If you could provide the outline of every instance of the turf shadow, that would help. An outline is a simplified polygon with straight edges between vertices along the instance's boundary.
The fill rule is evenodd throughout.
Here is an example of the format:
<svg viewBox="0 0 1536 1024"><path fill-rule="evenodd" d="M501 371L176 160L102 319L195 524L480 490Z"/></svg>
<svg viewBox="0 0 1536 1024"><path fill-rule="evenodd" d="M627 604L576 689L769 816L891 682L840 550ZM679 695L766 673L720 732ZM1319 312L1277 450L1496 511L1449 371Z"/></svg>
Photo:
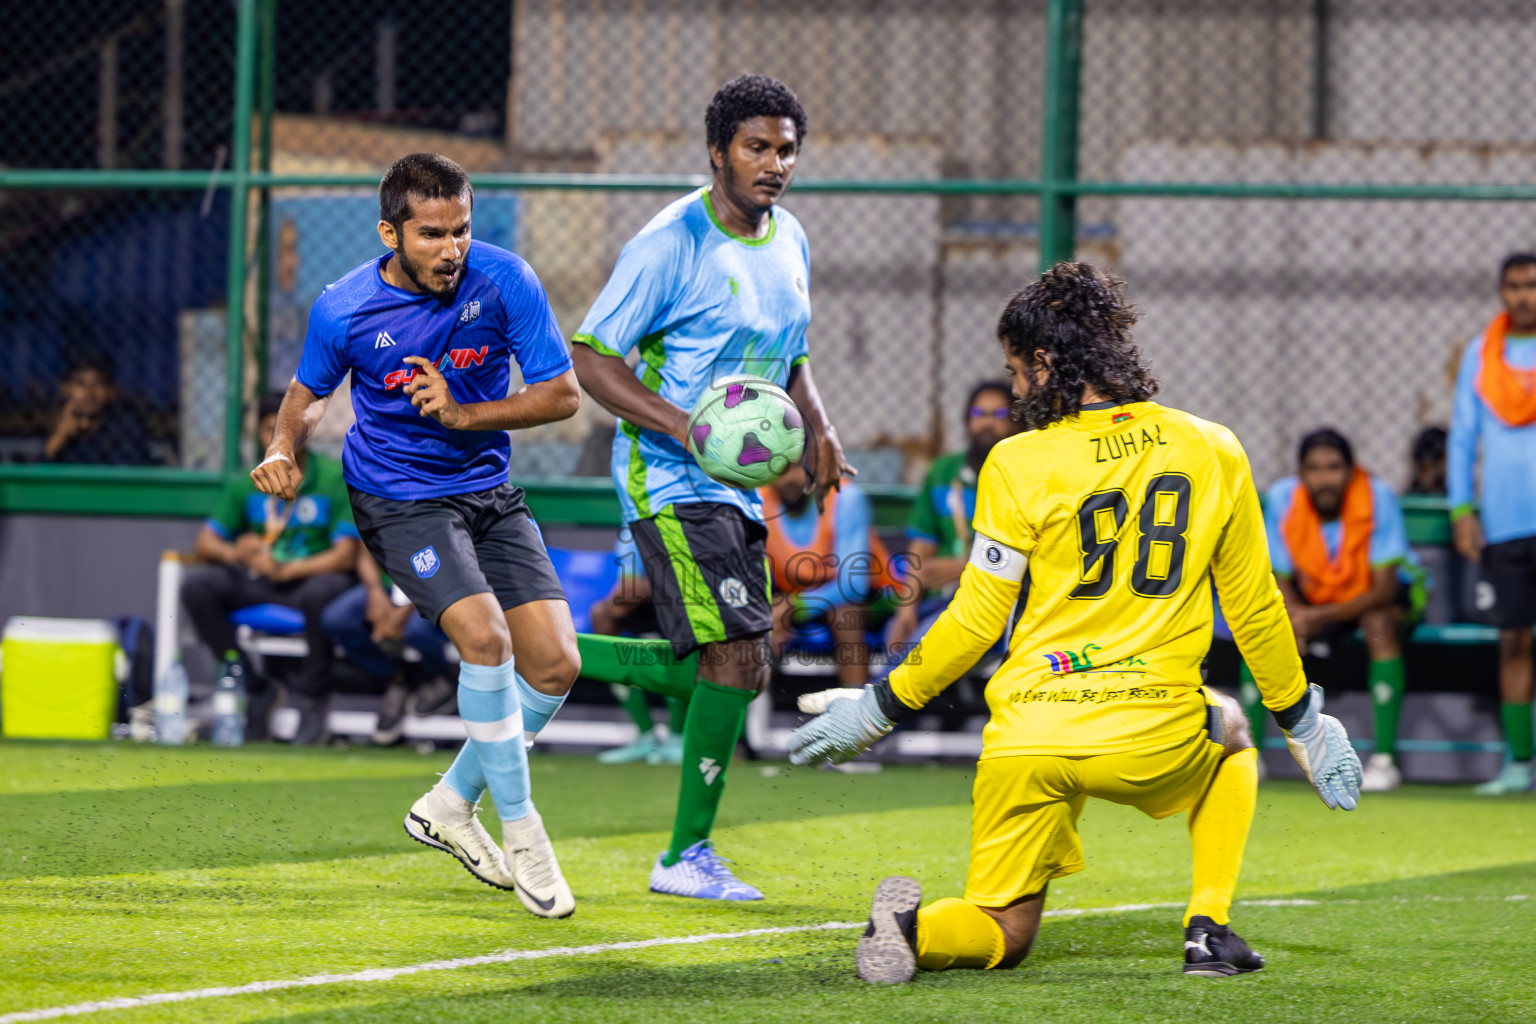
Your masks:
<svg viewBox="0 0 1536 1024"><path fill-rule="evenodd" d="M113 874L185 868L214 868L392 854L411 849L400 832L405 812L435 776L424 764L421 778L193 783L127 789L0 795L0 813L13 826L0 835L0 879ZM865 777L816 772L764 777L744 762L732 773L732 793L722 809L719 826L808 819L820 816L952 804L965 799L968 783L955 775L918 770ZM644 768L611 769L584 760L549 757L535 763L535 794L550 832L561 839L596 838L669 828L676 801L676 769ZM604 815L591 815L591 789L602 784Z"/></svg>
<svg viewBox="0 0 1536 1024"><path fill-rule="evenodd" d="M1178 1022L1230 1019L1252 1024L1391 1020L1416 1023L1525 1021L1536 1016L1536 998L1509 965L1523 961L1530 918L1536 915L1536 864L1521 864L1315 893L1318 905L1239 906L1239 920L1271 962L1261 975L1216 981L1184 978L1177 910L1164 909L1051 920L1043 930L1030 959L1017 971L922 973L913 985L888 988L863 985L854 978L853 932L693 947L668 952L677 963L657 965L645 954L613 953L562 961L558 980L531 980L551 963L473 969L508 973L485 990L389 999L352 987L331 1010L273 1015L272 1022L460 1020L647 1022L704 1019L727 1023L791 1019L799 1024L928 1021L958 1022L1018 1019L1066 1022Z"/></svg>

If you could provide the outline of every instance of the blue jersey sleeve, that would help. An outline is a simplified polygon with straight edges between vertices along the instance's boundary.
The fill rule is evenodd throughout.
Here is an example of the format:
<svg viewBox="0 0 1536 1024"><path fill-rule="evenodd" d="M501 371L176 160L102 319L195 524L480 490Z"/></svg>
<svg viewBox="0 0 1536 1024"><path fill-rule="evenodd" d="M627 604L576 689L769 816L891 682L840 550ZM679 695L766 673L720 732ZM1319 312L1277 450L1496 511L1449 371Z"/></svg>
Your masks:
<svg viewBox="0 0 1536 1024"><path fill-rule="evenodd" d="M1300 482L1294 477L1286 477L1274 483L1266 493L1264 506L1266 533L1272 570L1277 576L1289 577L1294 575L1294 567L1281 532L1281 521L1290 502L1295 488Z"/></svg>
<svg viewBox="0 0 1536 1024"><path fill-rule="evenodd" d="M1453 518L1471 511L1475 500L1474 485L1474 472L1484 411L1482 402L1476 392L1475 383L1481 364L1481 335L1469 343L1461 361L1456 383L1452 418L1449 432L1447 454L1447 495Z"/></svg>
<svg viewBox="0 0 1536 1024"><path fill-rule="evenodd" d="M1373 478L1371 482L1373 493L1373 525L1369 555L1370 566L1379 568L1406 560L1410 556L1404 516L1395 495L1384 481Z"/></svg>
<svg viewBox="0 0 1536 1024"><path fill-rule="evenodd" d="M505 329L510 348L526 383L532 384L558 377L572 367L570 354L541 283L527 262L514 255L511 259L499 263L488 270L500 290L506 318Z"/></svg>
<svg viewBox="0 0 1536 1024"><path fill-rule="evenodd" d="M637 235L626 244L608 281L572 341L590 346L601 354L624 356L664 321L669 308L686 287L691 248L682 224L675 222Z"/></svg>
<svg viewBox="0 0 1536 1024"><path fill-rule="evenodd" d="M319 397L330 395L345 377L351 366L346 350L346 333L350 310L341 310L334 294L328 293L322 295L312 306L302 354L296 373L297 380Z"/></svg>
<svg viewBox="0 0 1536 1024"><path fill-rule="evenodd" d="M869 593L870 572L874 566L873 555L870 551L870 536L873 529L873 512L871 502L855 485L845 483L836 501L836 520L834 524L834 551L838 560L839 594L841 602L854 603L865 601Z"/></svg>

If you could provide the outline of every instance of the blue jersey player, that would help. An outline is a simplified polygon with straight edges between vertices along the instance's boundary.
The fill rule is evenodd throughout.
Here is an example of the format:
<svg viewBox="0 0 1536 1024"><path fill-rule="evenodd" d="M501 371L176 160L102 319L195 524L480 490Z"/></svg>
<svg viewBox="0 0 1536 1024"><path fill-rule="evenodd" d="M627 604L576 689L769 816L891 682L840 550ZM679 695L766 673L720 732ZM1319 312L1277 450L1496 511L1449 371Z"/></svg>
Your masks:
<svg viewBox="0 0 1536 1024"><path fill-rule="evenodd" d="M346 436L343 467L358 530L367 548L422 613L441 627L462 655L457 700L470 738L442 780L410 809L404 825L411 838L455 856L477 879L515 893L530 912L543 917L567 917L575 907L530 794L526 745L558 709L580 670L576 641L565 595L519 489L508 484L508 431L567 418L578 408L579 395L568 351L540 283L526 262L508 251L471 239L472 189L463 168L438 154L413 154L394 163L381 180L379 236L389 250L329 286L313 306L301 362L285 396L273 442L252 477L262 491L291 501L301 478L296 455L323 414L329 396L349 372L356 422ZM502 822L502 849L496 846L477 818L478 801L488 788ZM527 386L509 397L510 361L515 359Z"/></svg>
<svg viewBox="0 0 1536 1024"><path fill-rule="evenodd" d="M811 313L808 245L798 220L776 204L789 185L806 128L806 115L792 90L773 78L747 74L720 87L706 113L707 143L713 183L670 204L625 246L610 279L576 334L572 354L582 386L619 419L611 466L624 514L644 561L658 622L679 662L697 653L698 673L684 672L691 694L684 730L681 790L671 846L658 857L650 876L651 891L700 898L756 901L763 894L736 878L715 853L709 837L731 757L744 725L747 705L768 680L770 607L761 505L756 493L721 484L702 473L687 445L688 412L715 379L749 372L788 387L809 432L806 460L819 504L850 470L811 377L805 336ZM587 676L647 686L632 659L620 656L610 638L581 637ZM675 684L678 663L655 667ZM624 357L637 348L640 362L631 370Z"/></svg>
<svg viewBox="0 0 1536 1024"><path fill-rule="evenodd" d="M1482 796L1531 790L1536 754L1533 724L1533 628L1536 624L1536 253L1515 253L1503 260L1499 281L1503 311L1466 346L1457 377L1453 415L1448 439L1447 482L1456 548L1465 558L1480 565L1474 603L1499 629L1499 669L1501 716L1508 756L1498 775L1475 789ZM1480 486L1474 486L1479 455L1482 463Z"/></svg>

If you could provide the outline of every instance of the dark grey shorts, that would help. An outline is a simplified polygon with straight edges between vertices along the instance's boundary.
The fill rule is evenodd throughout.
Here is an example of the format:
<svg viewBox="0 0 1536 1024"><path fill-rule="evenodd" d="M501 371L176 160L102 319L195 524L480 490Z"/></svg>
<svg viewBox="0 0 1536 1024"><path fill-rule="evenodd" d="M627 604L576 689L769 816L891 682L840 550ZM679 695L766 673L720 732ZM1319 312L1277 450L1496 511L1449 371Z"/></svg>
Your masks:
<svg viewBox="0 0 1536 1024"><path fill-rule="evenodd" d="M536 600L567 599L520 488L505 484L486 491L424 499L400 500L381 498L349 487L356 526L367 549L423 615L435 624L447 608L465 597L480 593L493 593L504 611Z"/></svg>

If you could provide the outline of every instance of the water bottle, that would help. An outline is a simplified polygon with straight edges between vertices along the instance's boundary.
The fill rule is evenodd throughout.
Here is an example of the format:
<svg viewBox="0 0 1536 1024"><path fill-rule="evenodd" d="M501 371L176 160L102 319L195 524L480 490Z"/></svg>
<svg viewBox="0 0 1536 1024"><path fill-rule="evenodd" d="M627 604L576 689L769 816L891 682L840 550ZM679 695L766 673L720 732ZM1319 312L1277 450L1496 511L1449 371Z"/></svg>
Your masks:
<svg viewBox="0 0 1536 1024"><path fill-rule="evenodd" d="M155 682L154 702L156 739L161 744L180 745L186 742L188 734L187 710L188 692L188 678L185 670L178 657Z"/></svg>
<svg viewBox="0 0 1536 1024"><path fill-rule="evenodd" d="M229 652L226 657L223 673L217 682L213 699L213 717L212 742L216 745L230 747L243 746L246 723L247 690L243 667L235 652Z"/></svg>

